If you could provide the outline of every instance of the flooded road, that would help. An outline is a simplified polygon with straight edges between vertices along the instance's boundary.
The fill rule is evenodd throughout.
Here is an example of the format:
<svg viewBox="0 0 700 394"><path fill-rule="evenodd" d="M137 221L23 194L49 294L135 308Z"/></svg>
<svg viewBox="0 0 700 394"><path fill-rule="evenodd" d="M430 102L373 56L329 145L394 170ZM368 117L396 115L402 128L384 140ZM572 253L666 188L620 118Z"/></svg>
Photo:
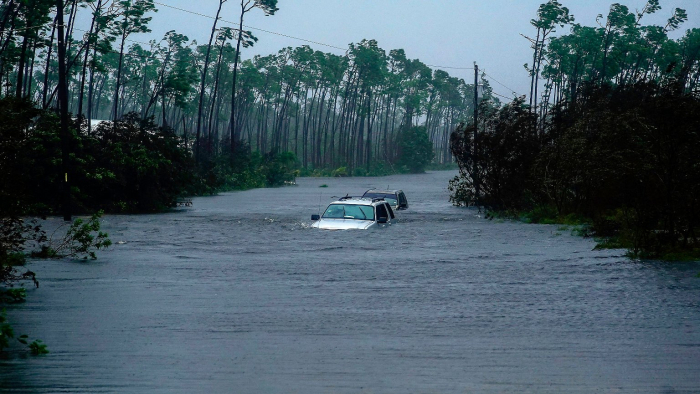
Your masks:
<svg viewBox="0 0 700 394"><path fill-rule="evenodd" d="M102 225L116 244L95 261L33 261L28 267L37 273L42 287L28 291L27 303L7 309L16 331L43 339L52 353L38 358L12 352L0 361L0 391L18 393L432 393L700 393L700 265L628 261L621 251L592 251L595 244L556 226L486 221L474 210L450 206L446 186L454 171L434 173L373 178L300 178L294 187L245 191L194 199L194 206L167 214L105 217ZM405 190L411 209L397 213L399 223L378 231L326 232L309 229L310 217L331 201L331 196L358 195L370 187L389 187Z"/></svg>

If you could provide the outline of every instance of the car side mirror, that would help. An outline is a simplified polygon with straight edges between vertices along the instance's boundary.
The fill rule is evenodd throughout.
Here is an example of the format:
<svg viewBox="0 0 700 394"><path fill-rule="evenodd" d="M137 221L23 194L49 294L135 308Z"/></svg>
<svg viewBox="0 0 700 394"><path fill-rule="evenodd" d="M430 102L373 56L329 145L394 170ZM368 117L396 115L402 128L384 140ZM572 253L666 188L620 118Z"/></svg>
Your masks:
<svg viewBox="0 0 700 394"><path fill-rule="evenodd" d="M311 215L311 220L317 221L315 220L320 220L320 215L316 214L312 214L314 215Z"/></svg>
<svg viewBox="0 0 700 394"><path fill-rule="evenodd" d="M377 223L382 224L384 224L388 222L388 218L386 217L380 217L377 219Z"/></svg>

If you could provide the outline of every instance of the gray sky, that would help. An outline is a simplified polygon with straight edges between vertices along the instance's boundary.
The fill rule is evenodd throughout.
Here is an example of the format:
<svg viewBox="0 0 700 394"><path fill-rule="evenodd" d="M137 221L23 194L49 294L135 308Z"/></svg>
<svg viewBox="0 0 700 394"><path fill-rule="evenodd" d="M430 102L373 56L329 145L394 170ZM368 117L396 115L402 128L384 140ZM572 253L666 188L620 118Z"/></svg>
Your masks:
<svg viewBox="0 0 700 394"><path fill-rule="evenodd" d="M528 77L522 65L531 61L532 55L529 42L519 34L533 35L534 29L529 23L543 0L279 0L277 13L266 18L261 11L255 10L248 14L244 23L248 26L344 48L350 43L374 38L384 50L403 48L409 58L418 59L429 65L448 67L473 67L474 60L490 76L507 87L491 81L494 91L503 95L511 96L509 88L523 95L529 90ZM150 26L154 33L147 35L134 35L132 39L146 41L151 38L159 38L169 30L175 30L202 44L208 41L213 20L158 5L158 10ZM594 27L597 14L607 15L610 5L615 2L626 5L632 10L641 9L647 0L559 0L574 15L577 23ZM664 25L676 7L686 9L689 19L672 37L682 36L687 29L700 27L700 0L661 0L662 9L655 14L645 17L642 23ZM241 51L245 59L255 55L275 53L283 47L309 44L313 49L340 54L345 51L251 29L260 40L255 46ZM219 0L155 0L161 3L213 16ZM222 20L237 21L240 0L228 0L222 11ZM473 71L443 68L454 76L473 81Z"/></svg>

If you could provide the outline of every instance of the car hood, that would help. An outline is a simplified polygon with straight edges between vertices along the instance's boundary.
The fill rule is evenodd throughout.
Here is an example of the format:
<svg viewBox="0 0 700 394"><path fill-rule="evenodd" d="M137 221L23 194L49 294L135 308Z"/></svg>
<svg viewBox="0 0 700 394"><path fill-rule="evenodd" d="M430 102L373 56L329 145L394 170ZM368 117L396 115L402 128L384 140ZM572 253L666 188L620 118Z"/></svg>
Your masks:
<svg viewBox="0 0 700 394"><path fill-rule="evenodd" d="M366 229L373 225L374 221L365 220L345 219L321 219L312 224L312 227L322 229L336 230L355 229Z"/></svg>

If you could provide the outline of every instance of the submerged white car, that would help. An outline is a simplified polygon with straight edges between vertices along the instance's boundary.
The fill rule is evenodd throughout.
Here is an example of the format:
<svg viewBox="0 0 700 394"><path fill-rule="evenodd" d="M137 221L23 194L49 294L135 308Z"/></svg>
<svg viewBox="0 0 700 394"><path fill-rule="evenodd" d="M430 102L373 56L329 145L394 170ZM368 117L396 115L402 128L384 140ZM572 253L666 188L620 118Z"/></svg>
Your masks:
<svg viewBox="0 0 700 394"><path fill-rule="evenodd" d="M384 199L355 197L345 197L331 203L326 209L323 215L312 215L311 219L315 221L311 227L316 228L334 230L357 229L369 229L373 228L384 227L391 224L395 217L394 213L390 205Z"/></svg>

